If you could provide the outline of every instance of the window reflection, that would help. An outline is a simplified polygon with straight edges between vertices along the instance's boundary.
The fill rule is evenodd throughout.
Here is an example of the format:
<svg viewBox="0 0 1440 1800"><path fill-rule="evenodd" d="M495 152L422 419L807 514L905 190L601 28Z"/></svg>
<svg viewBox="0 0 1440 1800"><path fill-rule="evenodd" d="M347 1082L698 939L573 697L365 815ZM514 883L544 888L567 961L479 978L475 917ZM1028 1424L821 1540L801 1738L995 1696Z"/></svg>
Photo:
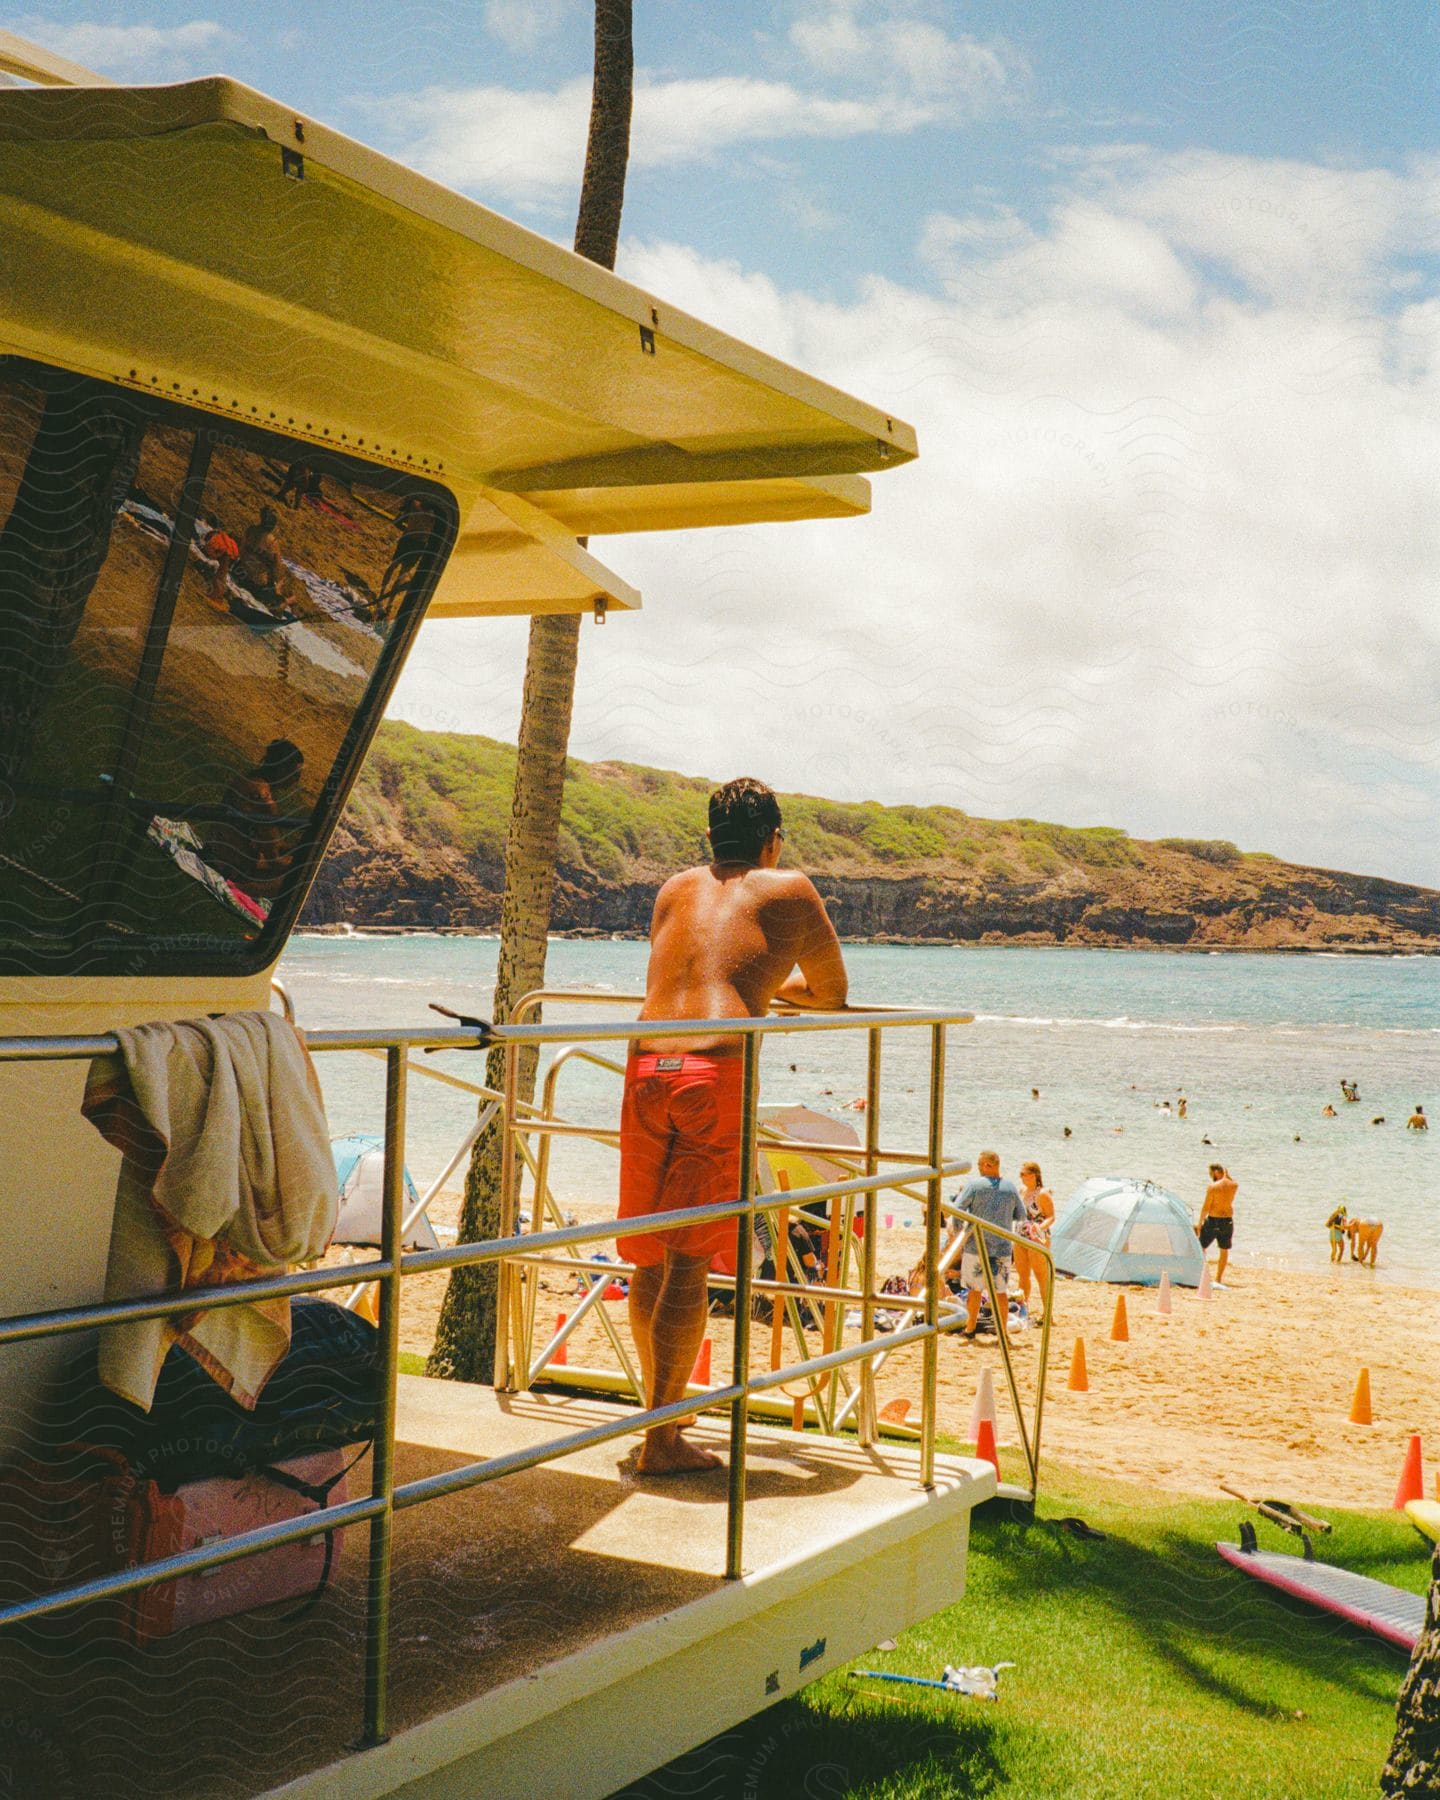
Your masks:
<svg viewBox="0 0 1440 1800"><path fill-rule="evenodd" d="M139 415L133 398L94 382L4 380L0 369L0 577L0 628L19 674L0 678L0 957L34 968L107 944L109 966L164 966L123 952L147 946L240 951L260 938L277 905L290 917L335 801L348 779L390 637L437 576L454 524L448 497L416 482L334 458L217 434L213 424L152 403ZM67 563L56 572L56 493L62 497Z"/></svg>

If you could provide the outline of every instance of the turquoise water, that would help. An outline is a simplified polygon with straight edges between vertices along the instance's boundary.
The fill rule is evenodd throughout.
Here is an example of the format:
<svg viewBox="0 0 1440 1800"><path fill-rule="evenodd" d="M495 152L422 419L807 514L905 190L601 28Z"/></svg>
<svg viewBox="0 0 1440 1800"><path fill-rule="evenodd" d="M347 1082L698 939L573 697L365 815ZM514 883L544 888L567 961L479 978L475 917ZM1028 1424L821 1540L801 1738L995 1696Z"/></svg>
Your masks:
<svg viewBox="0 0 1440 1800"><path fill-rule="evenodd" d="M1024 948L848 946L853 999L973 1011L975 1023L951 1032L946 1087L947 1153L958 1156L995 1146L1008 1173L1033 1156L1060 1203L1091 1174L1147 1176L1198 1207L1212 1153L1238 1178L1236 1259L1278 1268L1320 1266L1328 1255L1322 1219L1337 1201L1385 1221L1379 1277L1440 1284L1440 963L1433 959L1204 955ZM427 1000L486 1012L499 948L493 940L415 936L400 938L297 938L281 966L303 1025L425 1024ZM863 1034L771 1040L762 1069L765 1100L806 1102L854 1120L844 1104L864 1091ZM886 1142L923 1146L927 1033L898 1032L888 1041L882 1106ZM549 982L635 993L644 982L645 944L556 940L550 948ZM422 1081L413 1088L410 1165L422 1182L439 1171L471 1114L467 1098ZM322 1070L334 1131L380 1129L382 1069L348 1057L324 1059ZM613 1201L614 1157L579 1146L556 1162L557 1187L585 1211ZM566 1116L613 1123L619 1089L614 1077L574 1065L561 1076ZM1438 1121L1424 1136L1403 1129L1416 1101ZM1358 1082L1362 1104L1343 1103L1340 1078ZM1185 1121L1172 1112L1181 1092L1189 1102ZM467 1059L449 1057L444 1066L464 1073ZM609 1016L604 1005L582 1010L593 1019ZM1321 1117L1328 1100L1340 1116Z"/></svg>

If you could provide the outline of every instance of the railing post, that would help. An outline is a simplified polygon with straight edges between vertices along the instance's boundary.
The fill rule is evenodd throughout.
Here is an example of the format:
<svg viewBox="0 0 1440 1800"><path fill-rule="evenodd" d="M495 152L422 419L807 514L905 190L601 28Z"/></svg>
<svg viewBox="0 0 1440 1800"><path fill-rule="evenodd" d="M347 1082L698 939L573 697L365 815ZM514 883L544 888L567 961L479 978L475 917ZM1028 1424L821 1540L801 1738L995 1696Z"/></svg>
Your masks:
<svg viewBox="0 0 1440 1800"><path fill-rule="evenodd" d="M517 1097L520 1048L512 1041L505 1044L505 1067L499 1233L502 1238L515 1233L518 1208L516 1189L517 1165L516 1143ZM515 1272L506 1260L497 1264L496 1293L496 1332L495 1387L497 1391L513 1391L517 1355L522 1347L517 1341L512 1298L515 1292Z"/></svg>
<svg viewBox="0 0 1440 1800"><path fill-rule="evenodd" d="M364 1721L361 1748L373 1747L387 1741L386 1716L391 1588L395 1427L396 1423L405 1148L405 1119L408 1064L404 1045L387 1049L381 1254L391 1270L380 1279L379 1329L380 1347L380 1388L372 1456L372 1497L383 1502L385 1510L370 1523L366 1629Z"/></svg>
<svg viewBox="0 0 1440 1800"><path fill-rule="evenodd" d="M921 1460L921 1483L925 1489L933 1488L938 1367L939 1260L941 1237L942 1180L937 1173L927 1183L925 1282L925 1322L930 1329L923 1345ZM937 1171L943 1158L943 1108L946 1042L944 1025L931 1027L928 1160L931 1169Z"/></svg>
<svg viewBox="0 0 1440 1800"><path fill-rule="evenodd" d="M862 1319L862 1342L873 1340L875 1307L873 1296L875 1290L879 1191L872 1190L865 1196L864 1231L861 1258ZM880 1166L878 1162L882 1033L878 1028L867 1032L868 1044L866 1103L865 1171L867 1178L874 1179ZM874 1367L873 1361L867 1357L860 1365L857 1425L859 1441L865 1445L873 1444L878 1433Z"/></svg>
<svg viewBox="0 0 1440 1800"><path fill-rule="evenodd" d="M1047 1286L1037 1376L1037 1384L1030 1457L1032 1495L1038 1499L1038 1471L1041 1449L1041 1436L1055 1295L1055 1268L1053 1256L1047 1245L1043 1252L1047 1275Z"/></svg>
<svg viewBox="0 0 1440 1800"><path fill-rule="evenodd" d="M740 1145L740 1202L748 1209L737 1218L737 1258L735 1282L732 1382L736 1387L748 1384L749 1376L757 1122L759 1033L747 1033L742 1042L742 1111ZM727 1526L726 1578L737 1579L742 1573L748 1413L748 1394L740 1394L731 1404Z"/></svg>

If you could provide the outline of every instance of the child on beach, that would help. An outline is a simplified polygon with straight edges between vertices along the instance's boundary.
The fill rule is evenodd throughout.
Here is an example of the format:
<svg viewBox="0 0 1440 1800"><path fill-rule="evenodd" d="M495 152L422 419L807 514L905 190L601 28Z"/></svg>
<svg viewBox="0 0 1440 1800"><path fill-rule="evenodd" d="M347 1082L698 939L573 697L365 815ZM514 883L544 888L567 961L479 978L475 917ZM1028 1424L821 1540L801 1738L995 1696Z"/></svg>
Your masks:
<svg viewBox="0 0 1440 1800"><path fill-rule="evenodd" d="M1329 1235L1331 1264L1343 1262L1346 1238L1347 1207L1342 1204L1331 1213L1325 1222Z"/></svg>

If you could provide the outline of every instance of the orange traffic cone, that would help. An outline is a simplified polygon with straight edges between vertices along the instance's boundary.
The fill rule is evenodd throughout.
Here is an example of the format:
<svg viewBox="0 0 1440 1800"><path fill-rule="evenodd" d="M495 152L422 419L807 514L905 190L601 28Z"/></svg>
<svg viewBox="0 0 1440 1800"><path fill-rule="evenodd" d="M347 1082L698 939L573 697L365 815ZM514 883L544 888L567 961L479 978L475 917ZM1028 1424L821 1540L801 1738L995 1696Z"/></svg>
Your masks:
<svg viewBox="0 0 1440 1800"><path fill-rule="evenodd" d="M1373 1423L1370 1381L1368 1367L1362 1367L1357 1377L1349 1417L1349 1423L1360 1425L1368 1425Z"/></svg>
<svg viewBox="0 0 1440 1800"><path fill-rule="evenodd" d="M712 1341L707 1335L703 1340L690 1377L691 1382L698 1385L709 1385L711 1381L712 1351Z"/></svg>
<svg viewBox="0 0 1440 1800"><path fill-rule="evenodd" d="M551 1366L565 1366L568 1362L568 1345L565 1341L557 1347L550 1360ZM567 1321L567 1315L562 1312L557 1315L556 1328L557 1335L563 1329Z"/></svg>
<svg viewBox="0 0 1440 1800"><path fill-rule="evenodd" d="M980 1421L975 1450L976 1459L988 1461L995 1469L998 1480L999 1474L998 1452L996 1446L994 1426L988 1418Z"/></svg>
<svg viewBox="0 0 1440 1800"><path fill-rule="evenodd" d="M1073 1349L1067 1389L1073 1392L1089 1392L1085 1347L1083 1336L1077 1336Z"/></svg>
<svg viewBox="0 0 1440 1800"><path fill-rule="evenodd" d="M1421 1436L1417 1433L1411 1434L1393 1504L1394 1510L1403 1510L1409 1501L1422 1499L1424 1495Z"/></svg>
<svg viewBox="0 0 1440 1800"><path fill-rule="evenodd" d="M1123 1292L1117 1296L1110 1337L1113 1342L1129 1342L1128 1321L1125 1297Z"/></svg>
<svg viewBox="0 0 1440 1800"><path fill-rule="evenodd" d="M1157 1312L1159 1316L1170 1317L1172 1310L1170 1280L1168 1271L1162 1271L1157 1304Z"/></svg>

